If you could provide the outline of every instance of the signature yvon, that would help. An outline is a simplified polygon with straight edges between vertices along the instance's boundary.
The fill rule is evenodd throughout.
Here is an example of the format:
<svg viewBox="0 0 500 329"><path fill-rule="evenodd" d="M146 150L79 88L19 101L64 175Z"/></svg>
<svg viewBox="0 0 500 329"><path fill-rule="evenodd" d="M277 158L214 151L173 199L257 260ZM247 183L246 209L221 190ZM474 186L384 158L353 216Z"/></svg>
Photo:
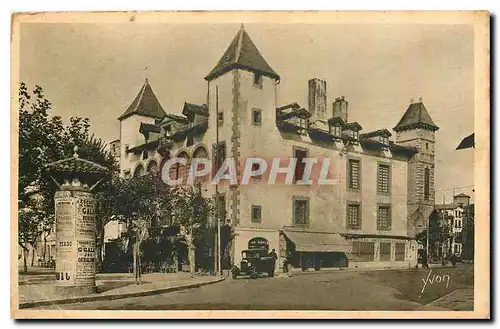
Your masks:
<svg viewBox="0 0 500 329"><path fill-rule="evenodd" d="M446 282L446 288L448 288L450 280L450 276L448 275L440 275L432 274L432 269L431 269L428 274L426 279L421 279L423 283L423 286L421 292L422 295L428 285L430 285L434 283L442 283Z"/></svg>

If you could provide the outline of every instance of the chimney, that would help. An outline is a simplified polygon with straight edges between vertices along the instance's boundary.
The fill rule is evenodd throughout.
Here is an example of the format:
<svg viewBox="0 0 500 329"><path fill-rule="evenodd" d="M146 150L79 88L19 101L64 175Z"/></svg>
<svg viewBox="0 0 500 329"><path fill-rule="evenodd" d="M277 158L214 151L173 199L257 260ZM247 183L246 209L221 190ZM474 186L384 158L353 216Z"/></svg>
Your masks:
<svg viewBox="0 0 500 329"><path fill-rule="evenodd" d="M346 101L344 96L340 97L336 97L336 98L332 106L333 106L333 117L339 117L345 122L349 122L347 121L348 107L348 102Z"/></svg>
<svg viewBox="0 0 500 329"><path fill-rule="evenodd" d="M326 119L326 111L327 107L326 98L326 81L315 78L308 81L309 91L309 96L308 100L309 110L313 117L320 119Z"/></svg>

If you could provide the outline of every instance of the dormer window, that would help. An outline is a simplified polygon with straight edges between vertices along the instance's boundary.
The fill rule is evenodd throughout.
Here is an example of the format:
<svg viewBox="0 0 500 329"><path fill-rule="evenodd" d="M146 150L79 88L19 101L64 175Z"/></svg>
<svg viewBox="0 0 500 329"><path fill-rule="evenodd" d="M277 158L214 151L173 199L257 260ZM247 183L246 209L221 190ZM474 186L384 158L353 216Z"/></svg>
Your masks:
<svg viewBox="0 0 500 329"><path fill-rule="evenodd" d="M170 125L166 126L165 127L165 134L166 136L170 136L172 132L172 126Z"/></svg>
<svg viewBox="0 0 500 329"><path fill-rule="evenodd" d="M253 83L254 87L256 87L260 89L262 89L262 83L263 85L262 76L260 73L256 72L254 72L254 79Z"/></svg>
<svg viewBox="0 0 500 329"><path fill-rule="evenodd" d="M298 118L299 130L299 134L305 135L307 134L308 124L308 118Z"/></svg>
<svg viewBox="0 0 500 329"><path fill-rule="evenodd" d="M355 139L356 140L360 139L359 138L359 132L357 131L352 131L352 133L351 137Z"/></svg>
<svg viewBox="0 0 500 329"><path fill-rule="evenodd" d="M336 137L340 137L342 129L340 125L330 125L330 134L334 135Z"/></svg>
<svg viewBox="0 0 500 329"><path fill-rule="evenodd" d="M389 140L388 137L381 136L380 140L382 144L387 145L389 144Z"/></svg>

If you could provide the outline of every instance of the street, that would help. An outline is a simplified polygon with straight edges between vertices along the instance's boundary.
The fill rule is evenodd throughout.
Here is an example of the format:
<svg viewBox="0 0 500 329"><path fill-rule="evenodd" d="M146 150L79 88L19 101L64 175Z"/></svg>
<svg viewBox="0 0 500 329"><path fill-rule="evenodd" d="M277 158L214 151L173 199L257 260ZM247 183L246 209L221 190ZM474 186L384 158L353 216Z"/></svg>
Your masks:
<svg viewBox="0 0 500 329"><path fill-rule="evenodd" d="M462 264L455 268L435 269L439 273L449 273L452 281L450 287L434 285L426 290L424 296L419 296L422 286L422 279L426 279L429 269L409 270L375 271L358 272L354 271L340 271L299 274L289 277L249 279L241 278L234 280L229 278L222 282L198 288L150 296L75 304L56 305L37 309L124 310L191 310L195 309L214 310L345 310L418 310L424 305L455 290L470 287L467 282L460 278L458 273L472 273L473 266ZM425 295L437 293L435 296ZM399 277L402 282L397 282Z"/></svg>

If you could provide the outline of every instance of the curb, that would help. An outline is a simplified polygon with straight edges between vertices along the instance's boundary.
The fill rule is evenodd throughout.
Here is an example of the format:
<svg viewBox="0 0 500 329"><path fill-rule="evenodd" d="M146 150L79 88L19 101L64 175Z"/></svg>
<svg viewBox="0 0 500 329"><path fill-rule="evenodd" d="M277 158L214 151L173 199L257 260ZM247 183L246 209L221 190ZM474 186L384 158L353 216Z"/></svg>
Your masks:
<svg viewBox="0 0 500 329"><path fill-rule="evenodd" d="M432 301L422 306L422 310L425 310L425 308L431 307L435 306L435 304L446 298L451 296L457 293L457 292L462 289L457 289L447 294ZM447 309L443 307L441 307L439 308L445 309Z"/></svg>
<svg viewBox="0 0 500 329"><path fill-rule="evenodd" d="M140 297L159 294L163 294L163 293L195 288L220 282L225 280L225 277L218 277L220 278L210 281L176 286L152 290L140 292L129 293L110 295L102 295L74 297L62 299L54 300L49 300L19 303L19 309L31 308L33 307L53 305L66 304L97 301L106 300L113 300L127 298Z"/></svg>

